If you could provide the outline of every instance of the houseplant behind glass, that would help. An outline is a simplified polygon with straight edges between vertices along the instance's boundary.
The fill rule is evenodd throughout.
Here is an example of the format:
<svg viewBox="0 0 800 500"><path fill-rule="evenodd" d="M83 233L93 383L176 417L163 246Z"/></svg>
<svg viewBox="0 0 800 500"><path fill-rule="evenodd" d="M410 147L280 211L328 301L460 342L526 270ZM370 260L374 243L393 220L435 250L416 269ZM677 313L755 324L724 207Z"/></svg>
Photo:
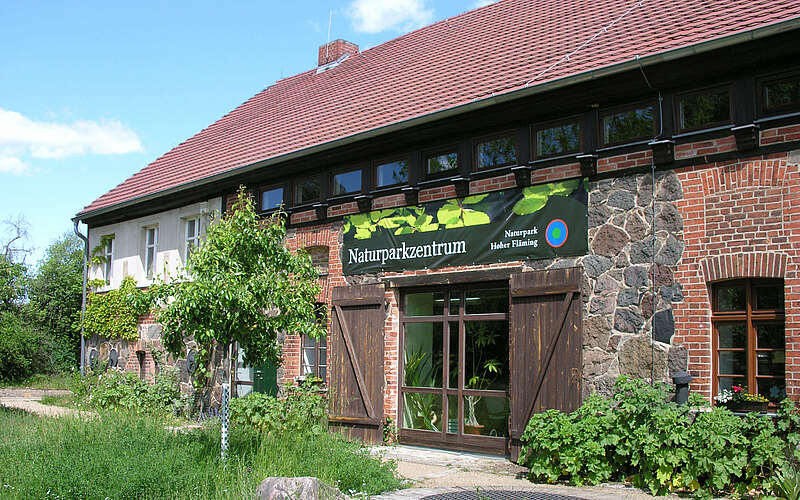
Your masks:
<svg viewBox="0 0 800 500"><path fill-rule="evenodd" d="M502 372L502 366L499 360L494 358L489 358L489 347L495 345L500 335L496 332L491 331L484 323L478 323L472 327L468 338L472 341L467 347L472 352L471 376L465 385L465 389L478 390L488 390ZM464 429L464 433L477 435L481 434L484 427L476 418L476 406L482 400L482 396L468 395L464 397L466 403Z"/></svg>

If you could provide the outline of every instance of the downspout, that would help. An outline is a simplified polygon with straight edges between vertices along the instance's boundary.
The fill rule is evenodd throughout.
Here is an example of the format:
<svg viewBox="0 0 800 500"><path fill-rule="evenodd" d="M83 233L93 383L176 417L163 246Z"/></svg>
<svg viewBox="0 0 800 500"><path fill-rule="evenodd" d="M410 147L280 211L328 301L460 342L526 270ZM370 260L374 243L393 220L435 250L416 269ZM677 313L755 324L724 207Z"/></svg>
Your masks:
<svg viewBox="0 0 800 500"><path fill-rule="evenodd" d="M81 315L81 328L80 332L81 338L80 367L81 376L85 376L85 347L84 324L84 319L86 307L87 291L88 266L89 254L89 243L88 236L84 236L79 230L80 220L76 219L74 221L74 232L84 243L83 276L82 292Z"/></svg>

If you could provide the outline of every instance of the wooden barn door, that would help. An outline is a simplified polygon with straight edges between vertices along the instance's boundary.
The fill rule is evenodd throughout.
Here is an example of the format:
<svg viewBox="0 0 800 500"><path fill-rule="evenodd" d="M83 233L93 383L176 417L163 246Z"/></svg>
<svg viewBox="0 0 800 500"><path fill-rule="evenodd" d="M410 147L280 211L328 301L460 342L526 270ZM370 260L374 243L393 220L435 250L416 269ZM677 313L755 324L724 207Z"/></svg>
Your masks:
<svg viewBox="0 0 800 500"><path fill-rule="evenodd" d="M519 457L520 439L531 415L549 409L556 409L568 412L578 408L581 402L582 356L582 304L580 291L582 275L580 268L571 268L512 274L510 282L510 331L511 457L515 462Z"/></svg>
<svg viewBox="0 0 800 500"><path fill-rule="evenodd" d="M382 443L383 400L384 396L384 285L363 285L361 286L338 287L333 290L331 318L331 339L328 362L329 378L328 383L331 407L329 421L331 428L368 443Z"/></svg>

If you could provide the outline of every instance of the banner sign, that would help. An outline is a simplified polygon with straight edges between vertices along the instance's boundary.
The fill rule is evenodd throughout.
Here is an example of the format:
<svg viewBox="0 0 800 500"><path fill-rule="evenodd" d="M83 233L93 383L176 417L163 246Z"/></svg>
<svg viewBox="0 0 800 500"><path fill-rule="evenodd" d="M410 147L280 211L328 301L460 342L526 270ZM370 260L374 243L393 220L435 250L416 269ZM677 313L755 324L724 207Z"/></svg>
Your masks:
<svg viewBox="0 0 800 500"><path fill-rule="evenodd" d="M522 260L585 255L588 249L587 230L587 192L585 179L560 182L444 200L411 206L393 208L345 216L343 231L342 262L344 274L353 274L424 269Z"/></svg>

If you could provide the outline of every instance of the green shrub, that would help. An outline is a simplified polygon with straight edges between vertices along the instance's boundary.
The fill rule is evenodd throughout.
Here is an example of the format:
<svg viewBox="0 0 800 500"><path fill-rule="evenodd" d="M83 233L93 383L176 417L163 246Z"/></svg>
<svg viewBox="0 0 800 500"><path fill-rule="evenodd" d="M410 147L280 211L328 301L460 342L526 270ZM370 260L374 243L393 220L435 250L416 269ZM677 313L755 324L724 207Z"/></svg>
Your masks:
<svg viewBox="0 0 800 500"><path fill-rule="evenodd" d="M300 387L287 386L287 393L285 397L279 398L260 393L252 393L245 397L233 399L230 403L230 421L232 426L239 425L248 426L268 435L305 435L309 434L320 435L325 433L327 428L326 413L327 401L323 394L316 390L313 385L305 381Z"/></svg>
<svg viewBox="0 0 800 500"><path fill-rule="evenodd" d="M49 366L48 352L46 340L41 332L18 315L11 312L0 312L0 382L16 382L24 379L35 373L47 371Z"/></svg>
<svg viewBox="0 0 800 500"><path fill-rule="evenodd" d="M184 407L177 377L174 368L169 368L156 375L154 384L141 379L135 374L131 372L107 371L100 369L92 371L83 378L76 377L72 390L75 395L76 403L82 407L98 409L123 409L142 414L175 412Z"/></svg>
<svg viewBox="0 0 800 500"><path fill-rule="evenodd" d="M554 482L565 479L576 485L601 483L612 479L625 480L659 495L674 491L692 491L695 497L704 498L727 492L743 495L753 490L767 492L772 488L772 474L785 463L786 443L793 451L800 440L800 416L791 402L783 402L776 425L771 419L752 415L741 419L722 407L698 412L695 417L688 406L671 403L666 386L649 386L644 381L620 377L611 398L597 395L590 396L579 409L569 415L553 410L532 417L523 435L520 463L530 468L530 480Z"/></svg>

